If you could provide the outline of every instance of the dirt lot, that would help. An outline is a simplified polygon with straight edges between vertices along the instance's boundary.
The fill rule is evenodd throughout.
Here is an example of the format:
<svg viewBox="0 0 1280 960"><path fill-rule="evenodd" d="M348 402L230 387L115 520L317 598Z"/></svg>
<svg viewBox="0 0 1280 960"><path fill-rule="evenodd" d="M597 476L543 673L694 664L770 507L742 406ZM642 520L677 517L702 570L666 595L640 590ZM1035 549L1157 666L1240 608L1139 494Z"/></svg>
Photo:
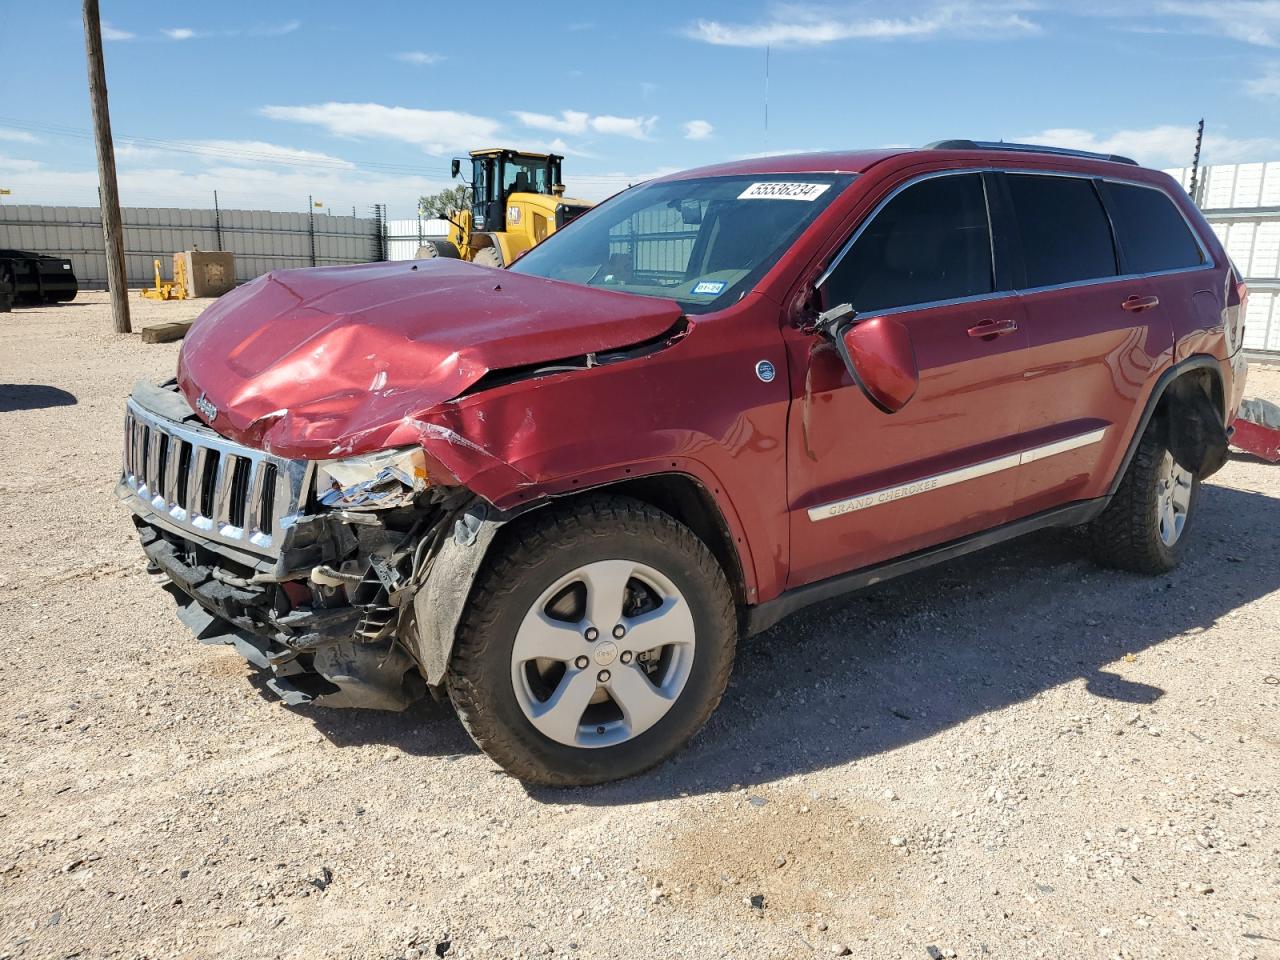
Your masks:
<svg viewBox="0 0 1280 960"><path fill-rule="evenodd" d="M582 791L528 791L475 750L446 705L424 704L403 715L287 709L265 694L233 651L197 645L146 573L124 509L114 500L122 401L135 378L169 375L178 350L112 334L102 294L84 294L72 305L0 316L0 637L0 957L368 957L799 958L851 952L857 958L1280 958L1280 467L1237 457L1205 488L1193 558L1172 576L1150 579L1095 569L1074 533L1043 534L804 613L743 646L729 695L708 727L678 759L633 782ZM192 315L200 306L133 300L150 321ZM1280 372L1254 369L1250 392L1280 399Z"/></svg>

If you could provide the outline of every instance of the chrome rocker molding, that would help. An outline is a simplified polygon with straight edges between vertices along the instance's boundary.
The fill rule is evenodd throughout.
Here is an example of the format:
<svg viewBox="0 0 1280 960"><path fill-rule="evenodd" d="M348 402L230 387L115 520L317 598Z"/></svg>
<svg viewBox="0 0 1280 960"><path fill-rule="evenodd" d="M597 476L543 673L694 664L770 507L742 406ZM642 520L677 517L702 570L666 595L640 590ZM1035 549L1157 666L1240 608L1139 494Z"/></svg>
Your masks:
<svg viewBox="0 0 1280 960"><path fill-rule="evenodd" d="M997 458L895 486L809 508L807 512L810 520L815 522L902 499L999 472L1059 454L1101 442L1109 429L1104 427L1051 443L1029 448Z"/></svg>
<svg viewBox="0 0 1280 960"><path fill-rule="evenodd" d="M1160 375L1145 402L1144 408L1131 435L1124 455L1105 495L1095 499L1074 502L879 564L861 568L789 589L772 599L749 608L746 615L745 631L750 637L770 628L786 617L812 604L828 600L1002 543L1041 529L1068 527L1086 523L1094 519L1105 510L1127 472L1141 440L1168 386L1181 375L1196 370L1206 370L1218 376L1218 361L1211 356L1200 354L1188 358L1168 368Z"/></svg>

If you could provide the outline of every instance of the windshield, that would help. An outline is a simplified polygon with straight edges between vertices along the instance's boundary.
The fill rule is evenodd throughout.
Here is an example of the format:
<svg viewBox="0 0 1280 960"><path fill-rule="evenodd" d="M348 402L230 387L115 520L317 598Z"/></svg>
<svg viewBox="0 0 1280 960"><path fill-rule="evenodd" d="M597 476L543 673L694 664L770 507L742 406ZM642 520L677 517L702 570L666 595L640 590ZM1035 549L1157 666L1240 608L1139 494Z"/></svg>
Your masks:
<svg viewBox="0 0 1280 960"><path fill-rule="evenodd" d="M678 301L687 312L700 313L722 308L741 298L815 217L854 179L852 175L817 174L716 177L653 183L630 189L586 213L528 252L509 268L515 272Z"/></svg>

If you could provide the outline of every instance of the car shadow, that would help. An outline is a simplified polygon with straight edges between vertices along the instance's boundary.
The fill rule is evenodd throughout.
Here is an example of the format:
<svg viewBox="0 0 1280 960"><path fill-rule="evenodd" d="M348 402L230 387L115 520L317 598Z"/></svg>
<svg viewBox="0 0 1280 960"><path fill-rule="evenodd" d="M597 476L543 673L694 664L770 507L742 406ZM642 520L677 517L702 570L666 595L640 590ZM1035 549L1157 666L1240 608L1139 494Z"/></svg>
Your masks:
<svg viewBox="0 0 1280 960"><path fill-rule="evenodd" d="M385 745L411 755L441 757L449 761L480 751L466 733L448 701L438 702L428 697L414 703L402 712L359 709L337 709L312 705L287 706L289 711L309 720L318 732L337 747ZM249 681L265 700L278 701L278 697L267 685L267 675L259 671L249 671Z"/></svg>
<svg viewBox="0 0 1280 960"><path fill-rule="evenodd" d="M1081 530L1045 531L801 611L763 634L740 643L730 688L703 731L673 758L647 774L601 787L569 789L527 788L535 802L616 805L762 784L876 755L929 737L976 717L989 715L1062 684L1082 681L1087 692L1130 712L1164 697L1163 689L1123 677L1117 662L1178 636L1208 628L1226 613L1280 588L1280 498L1205 484L1187 558L1172 574L1150 577L1103 569L1093 563ZM454 759L478 752L448 703L427 699L401 713L294 706L330 741L339 746L383 744L413 755ZM264 698L276 699L257 677Z"/></svg>
<svg viewBox="0 0 1280 960"><path fill-rule="evenodd" d="M540 802L615 805L758 785L879 754L929 737L976 717L990 715L1059 685L1083 681L1086 691L1128 713L1164 697L1164 690L1122 677L1124 659L1181 635L1206 629L1239 606L1280 589L1280 498L1206 484L1186 561L1171 574L1149 577L1098 568L1090 559L1082 531L1047 531L932 568L802 612L742 644L729 690L701 734L672 760L637 778L598 787L572 790L529 788L530 797Z"/></svg>
<svg viewBox="0 0 1280 960"><path fill-rule="evenodd" d="M42 384L10 384L0 383L0 413L12 412L23 410L75 405L78 401L74 395L64 389Z"/></svg>

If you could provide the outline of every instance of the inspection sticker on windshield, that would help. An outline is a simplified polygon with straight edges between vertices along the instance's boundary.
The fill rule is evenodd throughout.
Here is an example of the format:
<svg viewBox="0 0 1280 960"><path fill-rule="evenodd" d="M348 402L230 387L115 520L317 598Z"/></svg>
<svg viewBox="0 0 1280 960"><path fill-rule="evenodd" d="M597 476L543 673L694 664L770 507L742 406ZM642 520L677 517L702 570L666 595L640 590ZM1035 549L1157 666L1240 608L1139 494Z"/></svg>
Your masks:
<svg viewBox="0 0 1280 960"><path fill-rule="evenodd" d="M727 281L701 281L695 285L692 291L693 295L717 295L723 291L727 285Z"/></svg>
<svg viewBox="0 0 1280 960"><path fill-rule="evenodd" d="M790 182L758 182L752 184L739 195L738 199L775 199L812 201L829 189L830 184Z"/></svg>

